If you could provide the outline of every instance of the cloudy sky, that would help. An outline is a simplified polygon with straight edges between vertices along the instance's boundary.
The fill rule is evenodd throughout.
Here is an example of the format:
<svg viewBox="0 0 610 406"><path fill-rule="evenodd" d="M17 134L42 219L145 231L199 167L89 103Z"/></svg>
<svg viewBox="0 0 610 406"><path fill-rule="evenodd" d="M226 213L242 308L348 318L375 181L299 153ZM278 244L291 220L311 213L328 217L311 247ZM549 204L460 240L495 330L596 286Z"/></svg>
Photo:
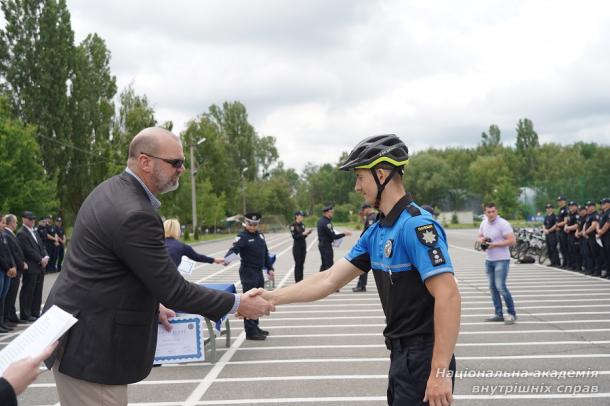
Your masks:
<svg viewBox="0 0 610 406"><path fill-rule="evenodd" d="M215 103L238 100L246 105L251 123L261 135L275 135L281 159L287 166L301 169L306 162L335 162L338 156L366 136L383 133L397 133L414 152L429 147L477 145L481 135L493 122L501 127L504 143L514 143L516 120L530 117L542 141L568 144L578 140L610 144L610 4L606 1L426 1L266 0L262 1L68 0L77 42L93 31L103 37L112 53L112 68L121 90L132 81L138 93L147 95L155 108L159 121L173 120L177 131L183 130L185 123Z"/></svg>

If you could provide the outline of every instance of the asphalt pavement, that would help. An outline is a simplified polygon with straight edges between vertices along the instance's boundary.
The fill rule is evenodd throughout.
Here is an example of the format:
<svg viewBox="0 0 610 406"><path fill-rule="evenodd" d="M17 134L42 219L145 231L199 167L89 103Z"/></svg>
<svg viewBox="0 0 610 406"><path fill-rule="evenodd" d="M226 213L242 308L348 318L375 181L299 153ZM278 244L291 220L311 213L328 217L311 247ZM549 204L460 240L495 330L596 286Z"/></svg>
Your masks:
<svg viewBox="0 0 610 406"><path fill-rule="evenodd" d="M517 307L518 319L515 325L484 322L493 312L483 265L484 254L472 250L476 230L448 230L450 250L462 296L462 318L460 338L456 350L458 367L454 405L610 405L610 281L536 264L511 264L508 283ZM230 318L232 339L230 348L225 348L224 339L218 340L217 362L166 365L153 369L148 378L128 388L131 405L319 405L385 405L389 355L382 336L384 319L374 282L370 276L367 293L353 293L356 280L329 297L314 303L281 306L269 317L261 320L261 327L271 332L266 341L246 341L242 321ZM276 282L278 287L294 283L291 236L287 233L267 234L269 250L278 254ZM52 374L47 371L19 397L19 405L56 405L58 401ZM189 279L196 282L238 282L238 264L227 266L199 264ZM305 267L305 275L319 271L320 259L316 241L313 235L308 238L308 251ZM198 251L213 256L222 256L233 240L224 240L196 246ZM358 237L351 236L335 252L335 259L342 257ZM0 336L0 349L14 338L17 332ZM45 280L45 295L56 276L49 274Z"/></svg>

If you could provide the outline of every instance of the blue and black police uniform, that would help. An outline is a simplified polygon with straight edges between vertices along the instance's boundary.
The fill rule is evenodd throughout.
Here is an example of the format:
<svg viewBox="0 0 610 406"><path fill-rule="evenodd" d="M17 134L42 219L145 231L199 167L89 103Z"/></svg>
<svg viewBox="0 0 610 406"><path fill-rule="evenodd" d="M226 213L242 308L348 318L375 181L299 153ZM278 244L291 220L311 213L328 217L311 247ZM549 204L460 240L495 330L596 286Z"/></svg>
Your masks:
<svg viewBox="0 0 610 406"><path fill-rule="evenodd" d="M49 240L48 237L54 237L56 233L56 228L54 224L48 224L46 227L46 234L43 238L47 252L49 256L49 260L45 272L47 273L51 273L56 271L57 254L57 247L54 240ZM52 220L52 216L46 216L46 219Z"/></svg>
<svg viewBox="0 0 610 406"><path fill-rule="evenodd" d="M244 293L254 288L264 288L264 283L263 268L267 268L267 272L274 270L270 259L266 242L263 234L258 231L252 233L246 230L239 233L225 257L231 254L240 254L241 260L239 274ZM258 319L253 320L245 319L244 326L247 337L260 336L261 332ZM260 220L260 214L247 213L245 219L254 220Z"/></svg>
<svg viewBox="0 0 610 406"><path fill-rule="evenodd" d="M551 262L551 266L560 266L560 262L559 255L557 249L557 231L553 230L546 234L546 240L548 255ZM544 225L545 229L550 229L557 223L557 219L556 214L552 213L545 216L544 221ZM547 204L546 208L552 208L551 204Z"/></svg>
<svg viewBox="0 0 610 406"><path fill-rule="evenodd" d="M372 270L377 286L387 324L384 333L386 345L391 352L391 362L387 395L388 403L392 405L421 405L430 372L434 341L434 299L427 290L425 282L428 278L444 273L453 273L453 267L449 256L445 233L441 226L428 213L412 202L410 195L405 195L396 204L389 213L367 229L345 258L359 269L365 272ZM455 358L451 358L449 369L455 373Z"/></svg>
<svg viewBox="0 0 610 406"><path fill-rule="evenodd" d="M294 221L289 227L292 237L294 241L292 250L295 263L294 270L295 283L297 283L303 279L303 272L306 253L306 240L307 236L305 233L305 225L301 222ZM300 211L295 212L295 217L298 215L304 216L304 212Z"/></svg>
<svg viewBox="0 0 610 406"><path fill-rule="evenodd" d="M582 259L580 253L580 239L576 238L576 233L577 229L571 231L567 231L568 251L568 268L577 271L581 269L582 265ZM567 226L572 226L578 223L580 217L578 213L577 204L576 202L570 202L568 207L576 207L575 212L570 211L567 218L566 223Z"/></svg>
<svg viewBox="0 0 610 406"><path fill-rule="evenodd" d="M334 263L332 242L344 237L345 233L335 233L330 219L323 215L318 221L317 225L318 239L318 246L321 257L321 261L320 272L324 271L330 268ZM333 205L329 205L323 208L323 212L325 213L333 209Z"/></svg>
<svg viewBox="0 0 610 406"><path fill-rule="evenodd" d="M56 270L57 272L61 271L64 257L65 251L64 243L60 241L58 246L56 248ZM59 238L63 241L65 238L65 233L63 225L62 217L58 217L54 220L56 221L55 230ZM62 225L56 224L61 223Z"/></svg>
<svg viewBox="0 0 610 406"><path fill-rule="evenodd" d="M559 249L561 253L562 259L561 265L564 269L568 267L568 257L569 253L568 250L568 246L567 235L562 227L557 230L557 234L559 245ZM561 223L565 221L569 214L567 205L560 208L557 217L557 222ZM566 200L562 195L556 200L560 201L564 201Z"/></svg>
<svg viewBox="0 0 610 406"><path fill-rule="evenodd" d="M591 258L589 262L590 267L586 269L586 273L595 276L599 276L601 273L601 261L602 263L601 254L601 248L598 244L596 240L596 232L594 231L588 234L588 247L589 255ZM585 230L589 228L594 223L599 221L599 215L596 210L586 216ZM589 200L586 205L588 207L596 204Z"/></svg>
<svg viewBox="0 0 610 406"><path fill-rule="evenodd" d="M603 246L602 251L603 263L602 270L606 271L606 277L610 279L610 231L607 231L601 238ZM604 227L604 225L610 222L610 209L606 208L605 210L603 209L604 205L610 203L610 199L605 198L600 201L603 211L601 215L600 214L599 225L600 229Z"/></svg>
<svg viewBox="0 0 610 406"><path fill-rule="evenodd" d="M590 262L591 258L589 254L588 244L588 240L584 237L580 236L579 238L580 248L580 252L582 267L585 271L591 267ZM586 209L583 205L579 207L578 231L583 232L586 228L586 220L587 216L582 214L581 211L586 211Z"/></svg>

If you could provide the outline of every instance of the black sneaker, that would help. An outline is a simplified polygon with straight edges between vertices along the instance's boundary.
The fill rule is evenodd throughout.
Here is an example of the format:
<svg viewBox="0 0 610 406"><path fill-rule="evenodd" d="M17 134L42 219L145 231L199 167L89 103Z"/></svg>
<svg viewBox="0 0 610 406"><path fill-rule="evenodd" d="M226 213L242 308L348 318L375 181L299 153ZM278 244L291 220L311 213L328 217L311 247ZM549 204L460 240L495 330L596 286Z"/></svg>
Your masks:
<svg viewBox="0 0 610 406"><path fill-rule="evenodd" d="M366 288L364 287L355 287L351 289L353 290L351 291L356 292L366 292Z"/></svg>
<svg viewBox="0 0 610 406"><path fill-rule="evenodd" d="M259 330L259 334L261 334L265 336L268 336L269 335L269 331L264 330L260 329Z"/></svg>
<svg viewBox="0 0 610 406"><path fill-rule="evenodd" d="M255 335L246 336L246 340L258 340L256 341L264 340L268 337L262 334L257 334Z"/></svg>

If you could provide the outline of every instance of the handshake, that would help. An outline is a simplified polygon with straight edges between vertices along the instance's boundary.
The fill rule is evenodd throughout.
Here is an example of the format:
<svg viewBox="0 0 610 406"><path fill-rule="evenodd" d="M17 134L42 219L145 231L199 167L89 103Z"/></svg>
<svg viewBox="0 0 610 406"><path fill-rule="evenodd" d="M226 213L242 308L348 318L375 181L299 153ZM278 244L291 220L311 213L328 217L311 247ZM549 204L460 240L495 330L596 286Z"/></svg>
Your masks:
<svg viewBox="0 0 610 406"><path fill-rule="evenodd" d="M257 319L260 317L268 315L275 310L275 304L272 299L272 293L261 288L254 288L240 295L240 304L235 315L239 318L246 319Z"/></svg>

